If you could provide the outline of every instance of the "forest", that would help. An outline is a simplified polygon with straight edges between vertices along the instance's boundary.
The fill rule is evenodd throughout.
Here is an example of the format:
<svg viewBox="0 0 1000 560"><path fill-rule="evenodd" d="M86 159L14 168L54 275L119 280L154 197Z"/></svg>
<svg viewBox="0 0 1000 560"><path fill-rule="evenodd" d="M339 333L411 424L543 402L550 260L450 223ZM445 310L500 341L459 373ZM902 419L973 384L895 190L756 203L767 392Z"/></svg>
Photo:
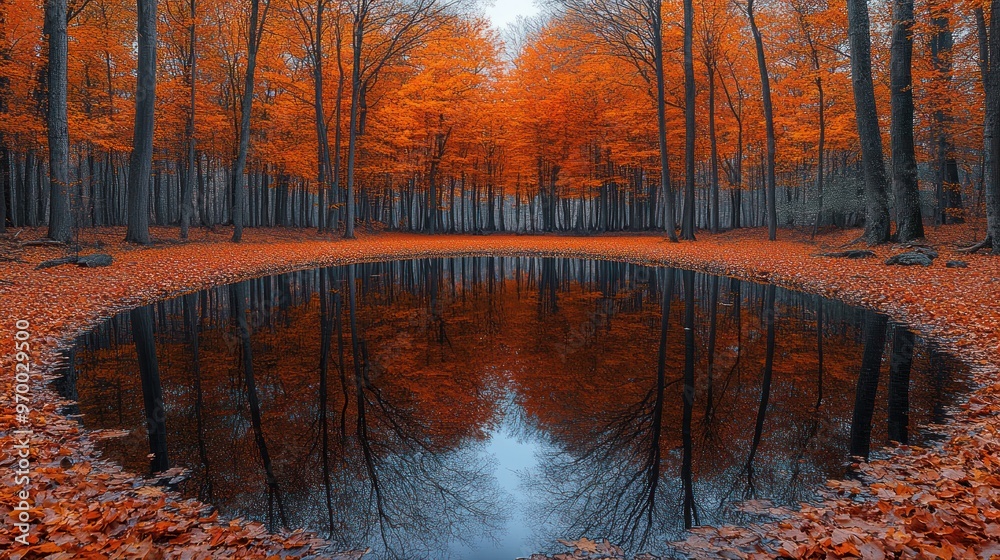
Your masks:
<svg viewBox="0 0 1000 560"><path fill-rule="evenodd" d="M993 0L750 0L553 0L540 3L541 14L497 30L476 4L459 0L145 0L5 0L0 6L0 229L47 226L49 239L66 243L83 227L127 226L127 241L148 245L151 225L178 227L182 240L195 228L231 227L237 243L246 227L287 226L353 238L356 229L429 232L557 232L659 231L672 240L696 238L696 232L767 226L772 240L780 227L864 227L868 244L920 239L925 226L986 219L975 249L999 248L998 127L1000 31Z"/></svg>

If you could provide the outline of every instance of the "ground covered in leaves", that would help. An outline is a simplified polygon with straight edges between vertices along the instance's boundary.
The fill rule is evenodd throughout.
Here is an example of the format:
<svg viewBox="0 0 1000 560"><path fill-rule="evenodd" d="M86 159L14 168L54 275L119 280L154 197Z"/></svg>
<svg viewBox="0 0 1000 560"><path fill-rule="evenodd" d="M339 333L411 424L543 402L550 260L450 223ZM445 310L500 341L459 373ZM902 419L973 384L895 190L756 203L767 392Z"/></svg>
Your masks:
<svg viewBox="0 0 1000 560"><path fill-rule="evenodd" d="M877 309L935 339L971 367L980 386L943 430L944 441L933 449L899 448L886 460L860 465L861 480L830 482L822 502L808 504L769 523L750 527L699 528L676 550L692 557L757 558L989 558L1000 553L1000 386L1000 257L957 255L954 248L974 240L978 228L974 225L932 229L929 242L940 255L930 266L888 267L883 261L912 248L889 245L873 249L875 255L858 259L825 257L818 254L841 251L860 234L856 231L829 232L812 239L805 232L781 231L779 242L768 243L760 230L741 230L674 245L650 235L564 236L435 236L369 233L352 242L295 230L249 230L239 246L228 243L229 232L193 231L190 242L175 242L176 229L153 230L154 238L165 240L146 248L126 245L122 229L84 230L79 241L78 254L107 253L115 258L110 268L87 268L70 265L36 270L44 260L76 255L65 247L30 244L44 235L43 230L25 230L0 237L0 416L0 517L4 517L0 554L12 558L68 558L339 557L318 536L300 532L271 536L260 524L218 518L207 505L183 498L96 456L93 436L57 412L60 401L47 384L59 348L103 318L121 310L212 285L313 266L420 256L491 254L531 254L608 258L641 263L674 265L782 285ZM24 419L30 427L30 545L14 543L20 486L14 482ZM31 376L27 418L20 417L15 405L15 336L17 320L29 320ZM613 548L596 549L591 541L574 541L566 558L615 557ZM967 261L968 268L947 268L950 260Z"/></svg>

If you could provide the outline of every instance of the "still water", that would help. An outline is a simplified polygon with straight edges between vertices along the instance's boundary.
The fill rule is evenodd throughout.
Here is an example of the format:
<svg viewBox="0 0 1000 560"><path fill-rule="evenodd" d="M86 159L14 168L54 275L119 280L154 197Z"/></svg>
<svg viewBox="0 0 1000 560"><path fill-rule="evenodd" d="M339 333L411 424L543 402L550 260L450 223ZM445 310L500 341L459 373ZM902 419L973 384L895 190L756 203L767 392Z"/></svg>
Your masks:
<svg viewBox="0 0 1000 560"><path fill-rule="evenodd" d="M272 529L305 527L328 537L346 550L372 548L372 557L498 560L562 550L556 539L607 538L630 552L661 552L691 524L749 523L760 518L739 504L755 499L791 506L808 499L827 478L847 475L851 456L872 453L894 440L918 445L930 437L919 427L945 421L947 407L965 387L958 363L886 317L830 300L769 286L680 270L576 259L482 257L414 260L333 267L262 278L182 296L114 317L79 339L59 388L87 428L125 430L129 435L100 441L101 453L137 473L184 466L192 472L177 490L215 505L224 515L263 521Z"/></svg>

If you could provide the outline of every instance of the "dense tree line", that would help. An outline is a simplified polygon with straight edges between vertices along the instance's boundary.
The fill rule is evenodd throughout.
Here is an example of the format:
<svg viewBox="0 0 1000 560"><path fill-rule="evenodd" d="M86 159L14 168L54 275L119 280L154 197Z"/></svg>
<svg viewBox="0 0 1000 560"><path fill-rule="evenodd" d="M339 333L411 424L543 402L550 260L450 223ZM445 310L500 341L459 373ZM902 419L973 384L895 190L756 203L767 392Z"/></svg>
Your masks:
<svg viewBox="0 0 1000 560"><path fill-rule="evenodd" d="M986 214L990 226L981 247L992 247L1000 227L996 138L998 33L993 0L966 4L943 0L885 2L870 13L866 2L805 0L663 2L651 0L553 0L539 19L523 21L500 35L470 5L453 0L252 0L245 6L209 0L91 0L82 2L9 0L0 7L0 228L47 225L52 239L68 240L74 227L127 225L129 241L149 243L148 224L208 227L229 223L238 242L244 226L305 226L352 236L357 225L424 232L662 230L671 238L694 239L696 230L768 225L772 239L778 226L864 225L870 243L920 238L924 223L940 224Z"/></svg>

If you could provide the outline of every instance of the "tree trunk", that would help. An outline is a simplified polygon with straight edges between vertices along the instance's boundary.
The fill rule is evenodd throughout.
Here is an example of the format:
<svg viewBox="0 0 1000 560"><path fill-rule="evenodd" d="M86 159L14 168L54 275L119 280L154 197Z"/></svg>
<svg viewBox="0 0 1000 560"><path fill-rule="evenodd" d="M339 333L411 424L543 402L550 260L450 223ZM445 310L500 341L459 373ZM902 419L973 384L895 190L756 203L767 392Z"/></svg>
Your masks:
<svg viewBox="0 0 1000 560"><path fill-rule="evenodd" d="M661 173L661 189L665 207L665 220L664 225L669 241L678 242L676 230L674 212L674 199L671 188L667 147L667 129L665 111L665 80L663 62L662 31L662 0L655 0L650 3L650 18L653 23L653 45L654 69L656 81L657 99L658 138ZM655 207L655 197L649 203Z"/></svg>
<svg viewBox="0 0 1000 560"><path fill-rule="evenodd" d="M695 102L696 98L693 63L693 0L683 0L684 28L683 48L685 99L685 188L681 238L687 240L695 240L695 143L696 137Z"/></svg>
<svg viewBox="0 0 1000 560"><path fill-rule="evenodd" d="M865 182L865 204L867 211L865 223L865 240L871 245L886 243L890 237L890 222L887 199L887 184L884 165L882 141L877 114L872 76L869 10L865 0L847 0L848 29L851 57L851 70L856 111L856 121L861 148Z"/></svg>
<svg viewBox="0 0 1000 560"><path fill-rule="evenodd" d="M133 148L129 165L129 194L128 223L126 241L139 244L149 244L149 189L153 144L155 105L156 65L156 0L138 0L138 56L136 102L136 113L133 140Z"/></svg>
<svg viewBox="0 0 1000 560"><path fill-rule="evenodd" d="M69 142L67 104L68 70L67 0L47 0L45 7L45 30L48 37L48 75L47 100L48 104L47 133L49 152L50 196L50 213L48 237L56 241L69 242L72 236L72 216L69 197Z"/></svg>
<svg viewBox="0 0 1000 560"><path fill-rule="evenodd" d="M150 452L150 472L155 473L167 470L169 466L165 422L165 411L157 359L153 327L153 313L150 305L132 310L130 316L133 337L138 359L143 398Z"/></svg>
<svg viewBox="0 0 1000 560"><path fill-rule="evenodd" d="M913 0L893 0L893 24L891 54L891 106L892 114L891 135L892 177L893 193L895 198L898 242L909 242L924 236L921 214L913 131L914 108L912 90L912 46Z"/></svg>
<svg viewBox="0 0 1000 560"><path fill-rule="evenodd" d="M775 185L775 159L776 153L773 111L769 78L762 39L754 15L754 0L749 0L747 6L747 12L756 49L758 66L760 73L767 142L767 155L766 198L768 229L769 240L775 241L777 223Z"/></svg>
<svg viewBox="0 0 1000 560"><path fill-rule="evenodd" d="M189 41L190 49L188 65L189 79L189 113L186 133L188 150L187 159L187 170L182 198L180 239L187 239L189 229L194 211L194 196L196 165L196 151L195 128L196 102L196 0L190 0L189 4L190 10Z"/></svg>
<svg viewBox="0 0 1000 560"><path fill-rule="evenodd" d="M260 0L251 0L251 11L250 15L247 60L247 64L241 103L241 114L238 152L231 179L233 198L232 219L234 230L232 241L236 243L240 242L242 238L246 200L246 194L244 190L244 176L249 145L250 125L255 79L256 61L269 3L270 1L266 0L263 16L260 12Z"/></svg>
<svg viewBox="0 0 1000 560"><path fill-rule="evenodd" d="M887 318L883 315L868 311L865 323L865 343L861 367L857 384L855 401L850 434L850 452L852 456L869 458L872 422L886 334Z"/></svg>
<svg viewBox="0 0 1000 560"><path fill-rule="evenodd" d="M361 61L364 33L365 14L359 11L355 17L352 44L353 63L352 68L352 94L350 111L347 182L347 210L345 238L350 239L354 238L355 206L355 173L359 118L359 103L365 86L361 79Z"/></svg>
<svg viewBox="0 0 1000 560"><path fill-rule="evenodd" d="M992 164L990 168L986 192L988 228L987 240L992 242L992 253L1000 256L1000 134L996 133L1000 130L1000 65L996 61L1000 60L1000 18L991 16L990 27L989 74L990 80L986 92L987 118L990 125L989 129L992 133L989 141ZM991 14L1000 14L1000 0L991 0Z"/></svg>

